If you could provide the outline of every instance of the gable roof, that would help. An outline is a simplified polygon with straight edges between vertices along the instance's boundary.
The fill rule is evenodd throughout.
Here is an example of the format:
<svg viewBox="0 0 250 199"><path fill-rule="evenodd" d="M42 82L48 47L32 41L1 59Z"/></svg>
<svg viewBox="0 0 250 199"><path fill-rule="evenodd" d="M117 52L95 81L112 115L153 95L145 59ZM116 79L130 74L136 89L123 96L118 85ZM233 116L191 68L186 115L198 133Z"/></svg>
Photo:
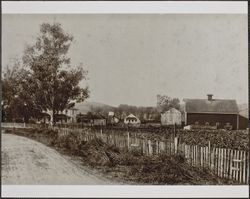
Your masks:
<svg viewBox="0 0 250 199"><path fill-rule="evenodd" d="M87 114L81 114L81 113L77 115L78 118L87 119L105 119L105 117L103 115L99 114L95 114L91 113Z"/></svg>
<svg viewBox="0 0 250 199"><path fill-rule="evenodd" d="M55 114L55 118L60 119L66 119L71 118L65 114Z"/></svg>
<svg viewBox="0 0 250 199"><path fill-rule="evenodd" d="M135 115L131 114L130 114L125 118L137 118L138 119Z"/></svg>
<svg viewBox="0 0 250 199"><path fill-rule="evenodd" d="M206 99L184 99L185 105L185 111L188 113L208 113L227 114L231 113L234 114L238 114L238 107L236 101L236 100L215 99L210 100Z"/></svg>

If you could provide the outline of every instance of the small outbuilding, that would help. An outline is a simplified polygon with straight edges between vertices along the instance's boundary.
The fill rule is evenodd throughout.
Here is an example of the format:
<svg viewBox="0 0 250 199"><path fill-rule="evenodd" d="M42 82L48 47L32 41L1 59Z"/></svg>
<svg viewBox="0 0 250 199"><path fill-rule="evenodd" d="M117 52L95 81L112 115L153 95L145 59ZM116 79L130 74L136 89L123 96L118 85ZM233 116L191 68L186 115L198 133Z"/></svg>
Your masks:
<svg viewBox="0 0 250 199"><path fill-rule="evenodd" d="M182 124L182 115L180 111L174 108L170 108L169 110L161 114L161 123L163 126L180 125Z"/></svg>
<svg viewBox="0 0 250 199"><path fill-rule="evenodd" d="M109 124L114 125L119 123L119 118L115 116L115 113L114 112L110 112L108 113L107 124Z"/></svg>

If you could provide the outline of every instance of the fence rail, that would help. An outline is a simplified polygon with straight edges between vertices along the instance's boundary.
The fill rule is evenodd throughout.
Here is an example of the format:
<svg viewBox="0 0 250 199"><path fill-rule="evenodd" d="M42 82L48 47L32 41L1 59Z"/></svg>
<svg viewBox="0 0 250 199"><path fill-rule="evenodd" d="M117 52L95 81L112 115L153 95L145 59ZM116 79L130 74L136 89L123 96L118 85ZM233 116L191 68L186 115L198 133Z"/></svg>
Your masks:
<svg viewBox="0 0 250 199"><path fill-rule="evenodd" d="M26 128L26 124L24 123L3 123L2 121L1 126L3 128Z"/></svg>
<svg viewBox="0 0 250 199"><path fill-rule="evenodd" d="M213 173L219 177L228 179L232 179L241 184L249 184L249 164L248 151L228 149L229 148L217 148L208 146L188 145L184 143L180 143L177 136L173 139L167 139L162 141L149 139L136 136L136 133L130 133L128 132L124 133L106 132L101 129L97 131L96 129L95 131L88 129L73 129L53 127L55 131L56 129L59 133L59 136L66 136L72 133L76 133L78 141L84 140L87 141L95 138L96 137L100 138L106 143L114 145L121 149L137 150L141 151L145 155L150 156L152 155L167 154L171 155L176 154L181 154L187 159L188 163L195 167L204 168L210 169Z"/></svg>
<svg viewBox="0 0 250 199"><path fill-rule="evenodd" d="M15 123L13 122L9 123L5 122L1 122L1 128L36 128L42 126L38 124L22 123Z"/></svg>

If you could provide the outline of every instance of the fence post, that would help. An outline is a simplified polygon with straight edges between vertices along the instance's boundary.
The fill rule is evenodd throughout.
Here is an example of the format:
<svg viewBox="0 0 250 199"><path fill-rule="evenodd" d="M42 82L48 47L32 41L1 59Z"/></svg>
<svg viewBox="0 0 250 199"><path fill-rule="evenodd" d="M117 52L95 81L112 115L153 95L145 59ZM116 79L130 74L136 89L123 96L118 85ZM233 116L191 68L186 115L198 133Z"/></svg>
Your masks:
<svg viewBox="0 0 250 199"><path fill-rule="evenodd" d="M177 146L178 148L178 137L175 137L174 140L174 146L175 154L177 154L178 150Z"/></svg>
<svg viewBox="0 0 250 199"><path fill-rule="evenodd" d="M130 139L129 132L127 132L127 142L128 150L130 147Z"/></svg>
<svg viewBox="0 0 250 199"><path fill-rule="evenodd" d="M243 160L243 181L244 185L246 181L245 179L245 175L246 163L246 159L247 159L246 155L246 151L243 151L243 158L242 156Z"/></svg>
<svg viewBox="0 0 250 199"><path fill-rule="evenodd" d="M212 167L211 166L211 144L209 140L208 145L208 168Z"/></svg>

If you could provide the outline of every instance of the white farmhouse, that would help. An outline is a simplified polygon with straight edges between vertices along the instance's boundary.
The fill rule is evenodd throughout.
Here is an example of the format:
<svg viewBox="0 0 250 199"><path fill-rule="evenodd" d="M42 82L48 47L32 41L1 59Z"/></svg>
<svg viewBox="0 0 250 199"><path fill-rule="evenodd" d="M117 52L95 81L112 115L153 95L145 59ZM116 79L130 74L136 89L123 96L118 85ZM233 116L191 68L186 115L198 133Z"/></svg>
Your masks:
<svg viewBox="0 0 250 199"><path fill-rule="evenodd" d="M128 115L126 118L125 116L124 122L125 124L130 125L136 125L134 126L140 125L141 122L139 118L132 114Z"/></svg>

